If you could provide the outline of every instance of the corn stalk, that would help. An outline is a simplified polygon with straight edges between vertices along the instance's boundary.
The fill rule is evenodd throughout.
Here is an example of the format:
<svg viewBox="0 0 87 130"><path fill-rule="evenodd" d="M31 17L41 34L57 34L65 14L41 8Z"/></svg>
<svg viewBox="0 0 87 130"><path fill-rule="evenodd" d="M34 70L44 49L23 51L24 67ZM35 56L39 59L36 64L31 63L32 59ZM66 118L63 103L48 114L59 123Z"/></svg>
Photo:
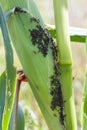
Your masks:
<svg viewBox="0 0 87 130"><path fill-rule="evenodd" d="M85 78L84 91L83 97L82 108L82 114L81 112L82 116L82 123L81 121L82 125L82 130L86 130L87 128L87 64L86 66L86 71ZM86 50L86 56L87 54L87 37L86 35L86 39L85 43L86 45L85 44Z"/></svg>
<svg viewBox="0 0 87 130"><path fill-rule="evenodd" d="M63 99L65 100L64 107L64 111L66 115L65 119L66 121L66 130L77 130L76 116L75 111L74 100L72 84L72 60L70 44L70 39L68 29L69 31L68 15L68 0L53 0L54 8L55 21L56 29L56 37L58 46L59 54L59 62L61 74L61 81L62 87Z"/></svg>

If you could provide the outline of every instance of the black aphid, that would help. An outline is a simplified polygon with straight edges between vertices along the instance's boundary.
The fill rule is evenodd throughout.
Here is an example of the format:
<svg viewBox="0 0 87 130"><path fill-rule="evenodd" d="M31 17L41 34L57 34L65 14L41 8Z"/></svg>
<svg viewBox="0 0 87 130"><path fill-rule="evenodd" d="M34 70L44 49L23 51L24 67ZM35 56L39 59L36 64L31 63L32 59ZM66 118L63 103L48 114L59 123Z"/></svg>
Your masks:
<svg viewBox="0 0 87 130"><path fill-rule="evenodd" d="M14 14L19 12L20 13L27 13L27 11L19 7L15 7L14 12Z"/></svg>
<svg viewBox="0 0 87 130"><path fill-rule="evenodd" d="M40 21L41 20L34 18L36 17L33 17L29 19L31 20L29 21L39 23Z"/></svg>
<svg viewBox="0 0 87 130"><path fill-rule="evenodd" d="M38 52L34 51L32 52L35 54Z"/></svg>

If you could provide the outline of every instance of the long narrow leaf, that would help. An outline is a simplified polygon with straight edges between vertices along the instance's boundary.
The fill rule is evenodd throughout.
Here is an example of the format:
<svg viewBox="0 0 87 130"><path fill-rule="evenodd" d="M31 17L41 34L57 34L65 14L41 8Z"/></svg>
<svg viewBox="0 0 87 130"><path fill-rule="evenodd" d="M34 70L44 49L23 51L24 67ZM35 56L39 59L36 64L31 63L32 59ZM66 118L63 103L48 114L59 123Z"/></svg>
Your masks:
<svg viewBox="0 0 87 130"><path fill-rule="evenodd" d="M2 129L2 117L5 103L5 99L6 85L6 74L7 73L3 72L0 77L0 130Z"/></svg>
<svg viewBox="0 0 87 130"><path fill-rule="evenodd" d="M10 120L11 114L13 107L15 95L16 85L16 70L14 66L13 65L13 54L10 40L7 29L4 16L3 12L0 6L0 23L2 31L4 42L5 53L6 61L6 93L5 104L3 116L2 125L2 130L6 130L8 129Z"/></svg>

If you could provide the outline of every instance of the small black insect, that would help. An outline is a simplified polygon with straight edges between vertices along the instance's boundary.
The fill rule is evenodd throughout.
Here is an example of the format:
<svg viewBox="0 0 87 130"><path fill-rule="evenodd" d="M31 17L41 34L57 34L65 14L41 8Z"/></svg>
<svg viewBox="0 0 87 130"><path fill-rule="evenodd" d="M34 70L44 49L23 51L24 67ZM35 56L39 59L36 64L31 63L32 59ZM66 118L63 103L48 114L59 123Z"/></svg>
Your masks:
<svg viewBox="0 0 87 130"><path fill-rule="evenodd" d="M63 112L63 109L61 109L60 111L59 109L60 121L61 123L64 128L65 128L64 119L66 116Z"/></svg>
<svg viewBox="0 0 87 130"><path fill-rule="evenodd" d="M32 52L35 54L37 54L37 52L35 51Z"/></svg>
<svg viewBox="0 0 87 130"><path fill-rule="evenodd" d="M40 20L34 17L30 18L30 21L33 22L39 23L40 21Z"/></svg>
<svg viewBox="0 0 87 130"><path fill-rule="evenodd" d="M18 12L21 13L27 13L27 11L19 7L15 7L14 12L14 14Z"/></svg>

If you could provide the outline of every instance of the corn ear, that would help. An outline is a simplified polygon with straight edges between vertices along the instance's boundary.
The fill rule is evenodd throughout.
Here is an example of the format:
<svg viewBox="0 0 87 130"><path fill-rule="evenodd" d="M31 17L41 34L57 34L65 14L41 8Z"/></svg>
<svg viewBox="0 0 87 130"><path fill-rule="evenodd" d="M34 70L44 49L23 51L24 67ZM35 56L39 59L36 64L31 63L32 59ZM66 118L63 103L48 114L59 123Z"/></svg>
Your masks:
<svg viewBox="0 0 87 130"><path fill-rule="evenodd" d="M47 31L43 33L48 33L45 35L49 35L49 41L50 39L52 40L50 35L46 29L44 27L43 23L39 22L39 19L36 19L31 15L25 11L23 11L19 8L16 8L14 12L14 14L12 14L8 22L8 26L11 37L15 48L22 65L25 73L27 77L30 84L32 90L37 101L44 116L50 130L57 130L58 128L61 130L61 126L60 126L58 110L54 112L51 108L51 102L52 98L50 93L51 85L50 87L51 82L51 78L54 73L54 61L52 53L52 51L49 44L48 49L47 51L42 49L44 47L39 48L38 45L34 45L33 40L34 40L31 35L32 31L33 31L37 30L41 32L39 29L43 30L41 31ZM55 116L54 115L54 114L58 116L57 117Z"/></svg>

